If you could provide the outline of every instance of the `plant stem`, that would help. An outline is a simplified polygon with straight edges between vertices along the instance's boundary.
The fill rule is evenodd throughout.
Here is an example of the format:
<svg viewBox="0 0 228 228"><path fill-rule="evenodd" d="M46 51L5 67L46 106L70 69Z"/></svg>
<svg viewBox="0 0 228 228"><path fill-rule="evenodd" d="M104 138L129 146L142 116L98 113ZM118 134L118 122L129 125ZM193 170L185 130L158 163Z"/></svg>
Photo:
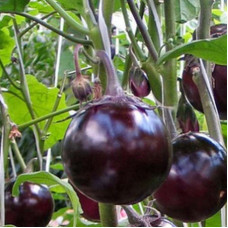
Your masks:
<svg viewBox="0 0 228 228"><path fill-rule="evenodd" d="M80 44L76 45L74 52L74 59L76 74L76 78L82 77L81 76L81 69L79 63L79 51L81 50L82 46L83 45Z"/></svg>
<svg viewBox="0 0 228 228"><path fill-rule="evenodd" d="M33 120L34 119L36 118L34 111L33 110L33 109L31 100L28 85L26 79L25 71L22 54L21 50L20 43L17 32L17 26L16 21L17 20L13 19L14 25L14 31L16 46L18 51L19 63L21 73L20 77L21 87L22 94L25 100L26 105ZM40 136L40 130L38 126L39 125L35 125L39 134Z"/></svg>
<svg viewBox="0 0 228 228"><path fill-rule="evenodd" d="M219 119L217 113L216 107L212 102L205 84L204 77L200 76L198 80L197 84L201 99L204 112L206 119L209 132L210 136L223 145L224 145L224 143L221 131L221 127ZM200 39L205 39L210 37L210 31L211 11L214 0L200 0L200 17L199 26L197 30L197 37ZM207 75L204 75L209 78L208 71L207 70ZM205 65L210 66L208 63ZM202 70L201 68L201 74L202 72L203 68Z"/></svg>
<svg viewBox="0 0 228 228"><path fill-rule="evenodd" d="M102 7L103 9L103 14L106 25L110 34L111 34L111 23L112 15L114 7L114 1L116 0L108 0L110 1L104 0L103 3Z"/></svg>
<svg viewBox="0 0 228 228"><path fill-rule="evenodd" d="M17 175L16 170L14 159L11 147L9 149L9 155L12 171L13 175L13 179L16 179Z"/></svg>
<svg viewBox="0 0 228 228"><path fill-rule="evenodd" d="M151 37L157 51L158 52L163 44L162 30L161 27L162 27L160 21L156 8L155 4L153 0L147 0L147 4L149 8L149 16L148 27L148 31Z"/></svg>
<svg viewBox="0 0 228 228"><path fill-rule="evenodd" d="M145 25L142 21L138 13L135 5L133 0L127 0L129 6L132 13L134 17L138 27L141 33L147 47L150 55L154 63L157 61L158 57L158 55L155 47L152 40L151 39L150 35L148 34L147 29Z"/></svg>
<svg viewBox="0 0 228 228"><path fill-rule="evenodd" d="M62 36L68 40L69 40L76 43L81 43L86 45L90 45L93 43L89 40L82 39L72 36L71 36L66 33L59 30L47 23L31 15L26 13L20 12L5 11L4 13L10 13L22 16L34 21L43 26L58 34Z"/></svg>
<svg viewBox="0 0 228 228"><path fill-rule="evenodd" d="M128 83L129 73L130 68L132 64L132 61L129 54L126 56L125 62L123 75L122 86L124 88L126 87Z"/></svg>
<svg viewBox="0 0 228 228"><path fill-rule="evenodd" d="M111 59L106 53L105 51L97 51L97 55L100 59L104 65L105 67L107 78L107 85L105 94L107 95L114 96L123 95L123 89L122 89L118 80L114 66Z"/></svg>
<svg viewBox="0 0 228 228"><path fill-rule="evenodd" d="M145 61L145 57L146 58L142 51L142 50L139 46L135 38L135 34L134 36L129 20L129 18L127 12L125 0L122 0L120 1L121 3L122 12L123 14L126 27L126 30L131 41L131 45L132 44L134 50L137 57L140 61Z"/></svg>
<svg viewBox="0 0 228 228"><path fill-rule="evenodd" d="M89 34L89 30L78 23L74 20L75 19L71 17L60 5L53 0L46 0L46 2L54 8L60 15L61 16L65 19L68 25L69 25L77 31L83 34L87 35Z"/></svg>
<svg viewBox="0 0 228 228"><path fill-rule="evenodd" d="M145 10L145 2L143 1L141 1L139 10L139 14L140 18L144 18L143 17ZM139 30L137 26L135 33L135 37L137 35L139 31Z"/></svg>
<svg viewBox="0 0 228 228"><path fill-rule="evenodd" d="M0 173L0 226L3 227L5 226L5 189L5 173L4 152L5 130L3 125L2 127L2 134L0 148L0 168L1 166ZM1 111L3 111L2 108ZM2 107L2 104L1 105Z"/></svg>
<svg viewBox="0 0 228 228"><path fill-rule="evenodd" d="M10 82L12 86L13 85L16 89L21 90L21 88L12 80L10 76L7 72L1 60L0 58L0 65L4 73Z"/></svg>
<svg viewBox="0 0 228 228"><path fill-rule="evenodd" d="M5 172L7 170L8 164L8 155L10 142L9 141L9 136L11 128L11 124L8 112L8 108L4 101L4 99L2 95L1 88L0 89L0 109L2 124L4 131L2 132L2 136L4 139L2 143L3 154L4 158L3 159ZM7 174L8 176L8 173Z"/></svg>
<svg viewBox="0 0 228 228"><path fill-rule="evenodd" d="M45 143L46 135L53 121L54 116L50 116L52 117L48 118L47 122L46 122L44 127L42 131L41 144L40 142L41 151L43 151L44 143ZM63 81L56 98L52 111L52 113L55 112L58 108L59 104L61 100L62 95L64 88L67 76L67 74L65 73Z"/></svg>
<svg viewBox="0 0 228 228"><path fill-rule="evenodd" d="M24 172L26 168L26 165L22 156L21 155L20 151L14 138L13 140L12 138L11 143L12 147L14 152L21 167Z"/></svg>
<svg viewBox="0 0 228 228"><path fill-rule="evenodd" d="M176 59L172 59L166 62L163 76L164 94L164 104L165 106L174 107L173 112L173 117L175 117L176 108L177 104L177 73L176 68L177 62L176 64ZM175 39L176 30L175 21L175 0L170 0L168 1L164 1L165 17L165 25L166 31L165 29L166 37L166 41L168 44L170 39ZM167 44L166 49L168 51L172 49L172 45Z"/></svg>
<svg viewBox="0 0 228 228"><path fill-rule="evenodd" d="M33 23L21 32L18 34L19 38L20 38L24 35L30 30L38 24L40 23L37 22L35 22ZM51 16L57 12L55 11L52 12L46 15L41 18L42 21L47 18Z"/></svg>
<svg viewBox="0 0 228 228"><path fill-rule="evenodd" d="M26 123L19 125L18 124L18 129L20 129L20 130L35 124L50 118L51 117L53 117L69 111L72 110L79 109L80 105L78 104L74 105L73 105L64 109L56 111L40 117L36 119L30 121Z"/></svg>
<svg viewBox="0 0 228 228"><path fill-rule="evenodd" d="M142 63L142 68L146 73L150 82L151 87L153 95L155 96L156 100L160 102L161 104L162 96L162 87L160 78L160 74L159 73L155 67L150 57L146 62Z"/></svg>
<svg viewBox="0 0 228 228"><path fill-rule="evenodd" d="M210 24L212 17L211 13L212 7L214 0L200 0L200 12L199 21L199 25L197 29L196 36L197 39L202 39L209 38L210 36ZM204 61L204 65L208 76L209 80L211 80L211 65L208 61Z"/></svg>
<svg viewBox="0 0 228 228"><path fill-rule="evenodd" d="M117 225L117 220L116 209L115 205L102 203L99 203L99 210L101 221L102 226L105 227L116 227Z"/></svg>

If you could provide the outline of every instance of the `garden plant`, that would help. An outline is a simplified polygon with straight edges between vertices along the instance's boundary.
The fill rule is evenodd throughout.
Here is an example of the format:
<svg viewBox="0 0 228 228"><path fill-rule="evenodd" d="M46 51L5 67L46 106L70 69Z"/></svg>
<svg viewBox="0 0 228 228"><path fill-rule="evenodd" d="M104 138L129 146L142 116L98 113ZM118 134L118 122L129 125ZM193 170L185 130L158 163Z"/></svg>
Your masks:
<svg viewBox="0 0 228 228"><path fill-rule="evenodd" d="M0 167L0 226L45 227L116 227L227 227L227 157L226 153L227 127L227 1L220 0L31 0L0 0Z"/></svg>

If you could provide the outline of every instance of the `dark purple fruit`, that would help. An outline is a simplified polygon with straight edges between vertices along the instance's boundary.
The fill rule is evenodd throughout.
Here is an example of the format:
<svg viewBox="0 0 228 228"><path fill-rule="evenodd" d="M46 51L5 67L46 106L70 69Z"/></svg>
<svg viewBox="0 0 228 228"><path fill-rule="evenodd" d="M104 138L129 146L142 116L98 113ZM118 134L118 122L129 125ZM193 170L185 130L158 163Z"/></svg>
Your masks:
<svg viewBox="0 0 228 228"><path fill-rule="evenodd" d="M54 207L54 203L51 195L49 191L46 187L40 185L34 184L28 182L24 182L20 187L19 190L20 191L19 196L15 197L12 196L12 192L13 182L8 185L5 191L5 220L6 224L9 224L20 227L44 227L48 224L51 219Z"/></svg>
<svg viewBox="0 0 228 228"><path fill-rule="evenodd" d="M180 135L173 142L173 163L169 175L166 180L154 194L155 204L161 212L175 219L186 222L196 222L204 220L211 216L220 210L226 202L227 176L226 153L225 149L218 143L216 141L205 135L200 133L193 133L189 133Z"/></svg>
<svg viewBox="0 0 228 228"><path fill-rule="evenodd" d="M182 131L182 133L186 133L190 131L195 132L199 132L199 124L194 111L193 110L192 106L188 103L184 96L185 95L181 95L178 105L177 114L177 120L179 124L179 126Z"/></svg>
<svg viewBox="0 0 228 228"><path fill-rule="evenodd" d="M218 111L221 120L222 119L227 119L227 66L223 66L215 64L215 65L212 70L212 89L214 96L215 101ZM196 59L195 62L185 63L187 64L183 72L182 78L183 88L186 95L189 101L194 108L201 112L203 112L202 104L200 98L197 86L196 85L193 80L193 74L192 70L195 66L199 65ZM211 37L217 37L227 33L227 26L224 24L220 24L218 25L211 26Z"/></svg>
<svg viewBox="0 0 228 228"><path fill-rule="evenodd" d="M148 78L146 74L143 70L138 67L133 66L130 70L129 75L129 85L131 90L134 95L141 98L146 96L149 95L151 89L150 86Z"/></svg>
<svg viewBox="0 0 228 228"><path fill-rule="evenodd" d="M83 194L74 187L73 187L79 199L80 204L83 211L82 216L88 220L91 221L99 222L100 221L100 217L99 210L98 202L95 201L89 198Z"/></svg>
<svg viewBox="0 0 228 228"><path fill-rule="evenodd" d="M106 96L99 101L88 105L79 111L70 124L64 138L62 156L66 174L75 187L89 197L98 202L117 204L132 204L142 200L151 194L154 190L158 188L165 179L170 169L172 153L171 152L170 141L165 127L160 119L150 107L133 98L122 96Z"/></svg>

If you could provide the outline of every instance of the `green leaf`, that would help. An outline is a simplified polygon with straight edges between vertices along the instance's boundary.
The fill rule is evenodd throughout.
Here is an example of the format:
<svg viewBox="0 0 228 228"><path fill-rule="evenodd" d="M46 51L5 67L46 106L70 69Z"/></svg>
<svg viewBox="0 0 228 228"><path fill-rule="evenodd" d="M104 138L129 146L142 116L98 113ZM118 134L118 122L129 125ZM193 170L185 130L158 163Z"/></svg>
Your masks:
<svg viewBox="0 0 228 228"><path fill-rule="evenodd" d="M29 3L29 7L37 10L41 13L47 14L53 11L53 9L50 5L46 4L43 0L42 2L40 1L33 1Z"/></svg>
<svg viewBox="0 0 228 228"><path fill-rule="evenodd" d="M64 168L62 163L58 163L50 165L50 168L57 170L63 170Z"/></svg>
<svg viewBox="0 0 228 228"><path fill-rule="evenodd" d="M175 3L175 11L176 21L180 23L184 23L193 19L197 16L199 12L200 6L199 0L176 0Z"/></svg>
<svg viewBox="0 0 228 228"><path fill-rule="evenodd" d="M29 3L30 0L0 0L0 12L8 11L19 12L25 11L24 10L25 6Z"/></svg>
<svg viewBox="0 0 228 228"><path fill-rule="evenodd" d="M71 201L73 209L74 209L74 226L76 226L77 217L79 216L79 209L78 211L79 205L79 201L77 196L74 190L70 184L60 179L54 175L48 172L41 171L39 172L30 173L26 174L22 174L19 176L18 176L16 181L13 187L12 195L17 196L19 195L19 188L20 184L26 181L27 181L38 184L44 184L48 186L55 186L57 185L61 187L68 195Z"/></svg>
<svg viewBox="0 0 228 228"><path fill-rule="evenodd" d="M212 39L208 39L192 41L192 42L178 46L171 50L167 52L158 59L158 65L172 58L175 58L180 56L183 54L191 54L199 58L200 58L222 65L227 65L227 35L220 36L222 37Z"/></svg>
<svg viewBox="0 0 228 228"><path fill-rule="evenodd" d="M45 115L51 113L56 99L58 95L59 90L56 88L48 88L43 84L37 81L35 77L31 75L27 75L26 77L30 94L33 109L37 117L40 117ZM4 98L9 110L10 117L12 121L19 125L20 124L30 121L31 117L23 97L20 91L11 86L9 90L3 93ZM62 114L54 117L51 125L49 129L47 139L46 137L44 149L45 150L52 147L55 143L63 138L66 130L69 124L70 120L59 122L57 122L64 119L70 116L66 113ZM65 94L62 94L62 96L57 110L63 109L67 107L65 103ZM39 122L39 127L43 128L46 121Z"/></svg>
<svg viewBox="0 0 228 228"><path fill-rule="evenodd" d="M9 31L8 28L5 27L0 30L0 58L4 66L10 63L11 61L11 54L15 44L14 39L9 35ZM0 78L2 73L2 68L0 66Z"/></svg>
<svg viewBox="0 0 228 228"><path fill-rule="evenodd" d="M57 0L61 5L64 9L74 9L80 12L84 11L83 5L83 1L81 0Z"/></svg>

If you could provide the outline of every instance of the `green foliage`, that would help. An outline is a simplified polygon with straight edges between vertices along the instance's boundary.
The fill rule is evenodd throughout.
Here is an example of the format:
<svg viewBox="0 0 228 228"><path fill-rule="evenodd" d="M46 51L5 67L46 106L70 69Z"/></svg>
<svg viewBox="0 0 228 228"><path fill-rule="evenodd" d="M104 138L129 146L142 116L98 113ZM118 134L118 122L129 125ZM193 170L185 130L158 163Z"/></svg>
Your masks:
<svg viewBox="0 0 228 228"><path fill-rule="evenodd" d="M184 23L188 21L189 21L197 16L198 16L199 12L200 6L199 0L175 0L176 12L175 17L176 15L176 21L180 23Z"/></svg>
<svg viewBox="0 0 228 228"><path fill-rule="evenodd" d="M66 192L68 195L71 201L73 209L74 209L74 220L73 225L76 226L76 220L78 216L79 210L78 211L79 205L79 201L77 196L74 190L70 184L60 179L54 175L48 172L41 171L39 172L24 174L18 176L13 187L13 191L12 192L14 196L17 196L19 193L19 188L20 184L26 181L39 184L44 184L50 187L54 185L55 187L56 185L59 186L62 190L62 192L60 193Z"/></svg>
<svg viewBox="0 0 228 228"><path fill-rule="evenodd" d="M11 54L15 44L14 39L10 36L9 31L6 27L5 27L0 30L0 41L1 39L0 46L0 58L4 66L8 64L11 62ZM0 78L2 74L2 69L0 66Z"/></svg>
<svg viewBox="0 0 228 228"><path fill-rule="evenodd" d="M69 1L61 0L57 0L61 5L64 9L73 9L79 11L81 13L83 13L84 9L83 8L83 1L81 0L67 0Z"/></svg>
<svg viewBox="0 0 228 228"><path fill-rule="evenodd" d="M167 52L158 59L158 64L160 64L172 58L175 58L181 56L179 55L187 54L191 54L199 58L214 62L214 63L222 65L227 65L227 52L226 54L227 46L227 35L224 35L218 38L193 41L189 43L178 46L171 50Z"/></svg>
<svg viewBox="0 0 228 228"><path fill-rule="evenodd" d="M35 77L31 75L27 75L27 81L30 93L33 108L35 113L38 118L52 112L53 107L59 91L57 88L48 88L43 84L37 81ZM11 119L18 125L27 122L31 120L31 117L28 110L24 99L20 91L11 86L9 90L4 93L4 98L8 106ZM69 124L69 120L58 123L58 121L63 120L69 116L65 113L54 117L53 122L49 129L47 138L45 141L45 150L53 146L57 141L62 139ZM61 98L60 103L57 110L66 108L65 100L65 96L63 93ZM39 123L39 127L43 128L45 124L45 121Z"/></svg>
<svg viewBox="0 0 228 228"><path fill-rule="evenodd" d="M19 12L24 11L25 6L29 3L30 0L19 0L21 1L15 0L0 0L0 12L8 11Z"/></svg>

